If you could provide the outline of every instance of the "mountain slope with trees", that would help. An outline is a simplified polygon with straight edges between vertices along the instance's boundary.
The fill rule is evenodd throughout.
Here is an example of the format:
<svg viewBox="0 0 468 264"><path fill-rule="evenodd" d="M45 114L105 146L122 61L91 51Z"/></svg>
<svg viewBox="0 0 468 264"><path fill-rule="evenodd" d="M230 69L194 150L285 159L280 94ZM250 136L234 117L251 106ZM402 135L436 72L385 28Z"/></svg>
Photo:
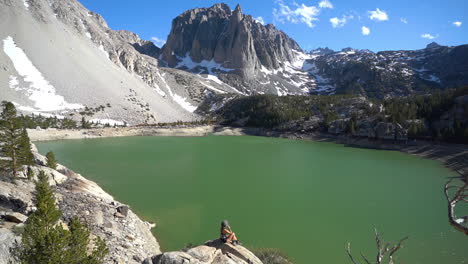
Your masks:
<svg viewBox="0 0 468 264"><path fill-rule="evenodd" d="M266 128L281 131L312 132L316 131L334 134L345 134L362 137L398 140L417 139L440 140L451 142L468 143L468 86L434 93L430 95L424 95L400 98L391 98L386 100L370 99L353 95L344 95L324 96L320 95L302 96L287 96L281 97L270 95L261 95L245 97L237 96L222 96L212 97L199 107L199 113L216 119L221 124L233 126Z"/></svg>

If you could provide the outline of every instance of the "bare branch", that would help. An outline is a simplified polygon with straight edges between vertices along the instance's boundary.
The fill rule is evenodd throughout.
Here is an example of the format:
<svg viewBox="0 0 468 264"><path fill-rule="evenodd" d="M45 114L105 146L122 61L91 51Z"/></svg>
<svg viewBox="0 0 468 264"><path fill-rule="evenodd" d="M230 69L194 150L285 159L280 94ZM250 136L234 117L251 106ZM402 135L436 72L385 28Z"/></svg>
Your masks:
<svg viewBox="0 0 468 264"><path fill-rule="evenodd" d="M406 237L400 240L399 243L393 246L392 247L390 243L386 243L384 248L382 248L382 244L385 242L380 238L380 236L376 228L375 231L375 239L377 246L377 260L376 264L382 264L382 262L387 255L389 259L389 264L394 264L393 257L393 256L398 250L402 248L402 245L404 241L408 239L408 237ZM347 246L346 251L353 264L358 264L353 257L351 253L350 244L349 242L348 244L348 248ZM364 260L366 264L371 264L371 263L363 253L361 252L361 256Z"/></svg>
<svg viewBox="0 0 468 264"><path fill-rule="evenodd" d="M361 253L362 258L366 261L367 264L372 264L370 262L362 252Z"/></svg>
<svg viewBox="0 0 468 264"><path fill-rule="evenodd" d="M346 248L345 246L345 248L347 253L349 257L352 262L352 263L357 264L354 259L351 253L350 244L349 242Z"/></svg>
<svg viewBox="0 0 468 264"><path fill-rule="evenodd" d="M410 237L406 237L402 239L401 239L398 244L391 249L389 255L391 257L402 247L402 243Z"/></svg>
<svg viewBox="0 0 468 264"><path fill-rule="evenodd" d="M447 200L448 204L448 216L449 222L453 227L459 231L465 233L463 234L468 235L468 227L457 221L457 217L455 215L455 208L459 202L468 202L466 198L468 189L468 182L464 182L464 186L451 185L453 178L445 183L444 190L444 194ZM449 193L449 189L457 189L451 198Z"/></svg>

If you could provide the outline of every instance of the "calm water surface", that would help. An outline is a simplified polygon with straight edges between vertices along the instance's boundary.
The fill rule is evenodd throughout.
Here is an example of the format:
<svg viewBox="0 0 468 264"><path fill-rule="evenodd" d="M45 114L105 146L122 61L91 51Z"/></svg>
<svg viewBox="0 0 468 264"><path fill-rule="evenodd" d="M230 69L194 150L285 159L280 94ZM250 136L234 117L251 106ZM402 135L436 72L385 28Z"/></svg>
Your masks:
<svg viewBox="0 0 468 264"><path fill-rule="evenodd" d="M361 250L373 260L375 256L374 227L378 228L384 239L394 241L408 235L410 238L398 255L399 263L416 264L445 264L468 263L468 238L448 225L446 217L446 203L442 190L446 178L455 174L435 162L396 152L351 148L336 144L260 137L232 137L211 136L207 137L137 137L75 140L36 143L42 154L52 149L61 163L95 181L120 201L129 204L142 218L158 223L154 231L164 251L180 249L189 243L198 244L218 236L219 221L229 219L240 240L248 247L269 247L282 249L299 264L320 263L349 263L344 250L346 243L350 241L356 257Z"/></svg>

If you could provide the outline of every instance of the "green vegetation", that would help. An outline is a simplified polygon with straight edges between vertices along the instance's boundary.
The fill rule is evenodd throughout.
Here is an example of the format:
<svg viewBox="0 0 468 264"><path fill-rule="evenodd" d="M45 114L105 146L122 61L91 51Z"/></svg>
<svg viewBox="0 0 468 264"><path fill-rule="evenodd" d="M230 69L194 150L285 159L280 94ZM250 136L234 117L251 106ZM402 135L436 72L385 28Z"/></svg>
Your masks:
<svg viewBox="0 0 468 264"><path fill-rule="evenodd" d="M224 107L220 109L218 114L221 118L221 123L226 124L231 124L236 121L247 118L245 126L270 128L274 128L286 123L299 120L306 121L315 116L325 117L325 123L328 123L339 117L333 108L344 103L345 99L349 99L353 97L347 95L333 96L321 96L317 95L307 96L287 96L281 97L273 95L254 95L256 96L242 97L229 101Z"/></svg>
<svg viewBox="0 0 468 264"><path fill-rule="evenodd" d="M37 115L33 114L29 116L26 116L22 115L18 118L20 118L21 122L25 128L34 129L38 127L42 129L52 128L65 129L72 129L77 128L77 123L73 120L66 118L60 119L56 117L45 117L41 115Z"/></svg>
<svg viewBox="0 0 468 264"><path fill-rule="evenodd" d="M257 249L253 250L253 253L265 264L291 264L293 263L291 259L288 256L278 249L266 248L259 248L261 249Z"/></svg>
<svg viewBox="0 0 468 264"><path fill-rule="evenodd" d="M401 125L408 133L408 138L417 138L431 140L437 140L468 143L468 87L437 91L430 95L425 95L386 99L387 100L368 99L354 95L342 95L322 96L318 95L304 96L288 96L280 97L272 95L260 95L244 97L237 97L231 100L226 100L226 96L221 96L210 104L218 104L227 101L224 106L215 112L212 116L220 123L224 125L255 127L291 131L302 130L306 127L310 130L322 131L327 132L333 121L340 119L344 121L346 126L345 133L355 136L359 130L359 125L365 122L374 126L381 121ZM208 103L199 106L206 111L209 107ZM316 120L320 124L313 124Z"/></svg>
<svg viewBox="0 0 468 264"><path fill-rule="evenodd" d="M112 106L108 103L105 105L107 106L101 105L95 108L86 106L84 110L78 113L81 115L84 116L92 116L97 113L105 110L106 107L110 107L109 108Z"/></svg>
<svg viewBox="0 0 468 264"><path fill-rule="evenodd" d="M409 126L409 135L413 138L418 138L435 139L454 142L461 142L468 143L468 102L460 102L458 107L455 106L457 98L468 95L468 86L457 89L436 92L428 96L416 96L404 98L395 98L387 100L383 102L386 114L389 115L391 122L401 124L409 120L420 120L423 122L411 122Z"/></svg>
<svg viewBox="0 0 468 264"><path fill-rule="evenodd" d="M20 168L24 165L32 165L34 162L34 158L31 151L31 147L28 135L21 122L21 119L18 118L15 106L9 102L2 102L3 111L0 115L0 158L0 168L2 171L12 173L13 177L16 177Z"/></svg>
<svg viewBox="0 0 468 264"><path fill-rule="evenodd" d="M91 123L88 122L85 118L86 117L82 117L81 124L81 128L86 129L87 129L91 128Z"/></svg>
<svg viewBox="0 0 468 264"><path fill-rule="evenodd" d="M50 168L55 169L57 168L57 161L55 157L55 154L51 151L50 151L46 154L47 162L46 166Z"/></svg>
<svg viewBox="0 0 468 264"><path fill-rule="evenodd" d="M48 183L47 177L43 171L39 175L39 179L36 184L35 199L36 211L30 215L25 225L22 237L21 244L17 243L12 250L12 259L13 263L29 264L97 264L102 263L109 250L103 241L99 237L94 241L92 251L88 255L88 249L90 245L90 233L86 226L80 223L77 219L73 219L70 224L68 230L63 227L59 220L62 214L55 204L55 198L52 190Z"/></svg>

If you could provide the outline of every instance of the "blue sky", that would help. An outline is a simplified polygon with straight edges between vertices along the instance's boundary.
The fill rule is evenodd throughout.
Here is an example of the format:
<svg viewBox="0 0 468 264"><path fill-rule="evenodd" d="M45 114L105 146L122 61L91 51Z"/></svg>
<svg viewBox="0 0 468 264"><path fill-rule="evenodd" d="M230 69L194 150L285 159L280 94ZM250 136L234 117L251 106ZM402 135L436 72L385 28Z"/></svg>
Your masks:
<svg viewBox="0 0 468 264"><path fill-rule="evenodd" d="M468 44L468 0L323 0L224 0L233 9L239 3L242 7L244 13L249 14L256 18L261 17L265 23L271 23L285 32L299 43L303 49L310 50L319 47L328 47L337 50L347 47L362 49L369 49L374 51L406 49L419 49L434 41L444 45L455 45ZM221 1L209 0L137 0L133 1L119 0L79 0L86 8L101 14L106 20L112 29L125 29L138 34L142 39L152 40L159 45L165 40L170 31L172 19L186 10L198 7L208 7Z"/></svg>

